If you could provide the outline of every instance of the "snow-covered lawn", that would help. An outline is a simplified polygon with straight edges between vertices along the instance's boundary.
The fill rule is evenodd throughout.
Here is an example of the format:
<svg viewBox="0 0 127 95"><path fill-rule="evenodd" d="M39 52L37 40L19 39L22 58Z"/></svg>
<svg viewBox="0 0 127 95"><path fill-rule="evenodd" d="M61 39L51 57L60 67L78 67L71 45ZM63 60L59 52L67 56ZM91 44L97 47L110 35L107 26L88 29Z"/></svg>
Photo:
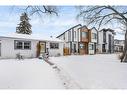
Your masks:
<svg viewBox="0 0 127 95"><path fill-rule="evenodd" d="M32 59L18 60L12 59L9 59L5 60L0 60L0 89L3 88L17 88L22 89L29 88L27 89L31 88L36 89L42 88L47 89L53 88L54 89L60 88L64 88L61 82L61 81L58 76L52 68L52 67L42 60L36 59Z"/></svg>
<svg viewBox="0 0 127 95"><path fill-rule="evenodd" d="M127 88L127 64L125 63L120 63L118 59L118 55L114 54L97 54L95 55L82 55L84 56L78 55L67 56L57 57L51 57L50 60L63 69L70 75L72 79L76 81L81 87L82 88Z"/></svg>

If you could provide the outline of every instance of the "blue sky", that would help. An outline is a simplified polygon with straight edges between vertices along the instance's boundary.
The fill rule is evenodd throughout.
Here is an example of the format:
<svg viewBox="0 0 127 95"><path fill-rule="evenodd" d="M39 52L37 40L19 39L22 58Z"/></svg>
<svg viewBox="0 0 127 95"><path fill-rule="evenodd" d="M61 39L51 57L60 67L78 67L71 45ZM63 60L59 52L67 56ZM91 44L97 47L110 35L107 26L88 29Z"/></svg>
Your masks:
<svg viewBox="0 0 127 95"><path fill-rule="evenodd" d="M40 18L36 15L30 16L30 22L32 26L32 30L33 34L37 34L49 36L53 36L55 37L61 33L65 31L69 28L74 26L75 25L80 24L78 23L84 24L84 22L80 20L80 21L76 19L76 16L78 12L78 10L72 6L61 6L63 7L59 7L59 16L54 16L56 15L51 16L47 15L46 14L41 17L43 18ZM19 21L21 13L24 12L24 7L22 6L0 6L0 33L3 34L13 33L17 30L16 29L17 24L19 24L20 20ZM119 35L117 35L116 38L123 39L123 36Z"/></svg>

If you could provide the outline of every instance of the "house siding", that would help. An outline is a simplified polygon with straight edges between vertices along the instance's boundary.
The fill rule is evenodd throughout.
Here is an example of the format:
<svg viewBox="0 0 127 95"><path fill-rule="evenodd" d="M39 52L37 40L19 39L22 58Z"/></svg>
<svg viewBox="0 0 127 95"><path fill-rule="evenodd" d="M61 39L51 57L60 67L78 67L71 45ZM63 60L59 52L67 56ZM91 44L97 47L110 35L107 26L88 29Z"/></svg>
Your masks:
<svg viewBox="0 0 127 95"><path fill-rule="evenodd" d="M1 48L1 58L16 58L16 54L19 53L23 55L28 58L32 57L36 57L36 51L37 53L36 49L37 51L36 47L37 48L36 46L38 42L38 41L25 40L23 39L23 41L31 41L31 49L27 50L24 50L14 49L14 40L19 40L19 39L6 39L2 38L1 41L1 45L2 43ZM21 38L20 41L21 40L22 40Z"/></svg>
<svg viewBox="0 0 127 95"><path fill-rule="evenodd" d="M20 53L20 54L24 56L24 58L33 58L37 57L37 44L40 42L38 40L34 40L22 39L8 38L0 38L1 42L0 40L1 46L1 54L0 58L16 58L16 54ZM14 49L14 42L15 40L30 41L31 41L31 49L27 50L21 49ZM63 55L63 43L61 42L57 42L55 43L59 43L59 49L50 49L49 44L49 42L46 42L46 48L49 48L49 55L51 56L55 56L59 53L61 55Z"/></svg>

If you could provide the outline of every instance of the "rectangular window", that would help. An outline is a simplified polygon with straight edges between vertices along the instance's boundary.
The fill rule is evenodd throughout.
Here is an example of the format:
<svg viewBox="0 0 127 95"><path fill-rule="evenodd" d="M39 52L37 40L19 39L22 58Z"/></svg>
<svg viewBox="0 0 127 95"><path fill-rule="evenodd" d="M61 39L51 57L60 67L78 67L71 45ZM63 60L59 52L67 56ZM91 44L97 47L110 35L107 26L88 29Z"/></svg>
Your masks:
<svg viewBox="0 0 127 95"><path fill-rule="evenodd" d="M15 44L14 48L15 46L15 49L23 49L23 43L20 41L15 41L14 46Z"/></svg>
<svg viewBox="0 0 127 95"><path fill-rule="evenodd" d="M68 41L71 41L71 31L68 31Z"/></svg>
<svg viewBox="0 0 127 95"><path fill-rule="evenodd" d="M96 33L92 33L92 39L97 39L97 34Z"/></svg>
<svg viewBox="0 0 127 95"><path fill-rule="evenodd" d="M94 50L94 45L93 44L89 44L89 50Z"/></svg>
<svg viewBox="0 0 127 95"><path fill-rule="evenodd" d="M103 42L106 43L106 32L103 32Z"/></svg>
<svg viewBox="0 0 127 95"><path fill-rule="evenodd" d="M81 32L82 34L82 38L88 38L88 32Z"/></svg>
<svg viewBox="0 0 127 95"><path fill-rule="evenodd" d="M81 43L80 43L79 47L80 45L80 49L85 49L85 45Z"/></svg>
<svg viewBox="0 0 127 95"><path fill-rule="evenodd" d="M59 43L50 43L50 49L59 49Z"/></svg>
<svg viewBox="0 0 127 95"><path fill-rule="evenodd" d="M15 40L14 43L14 48L17 49L23 49L21 50L26 49L31 49L31 42L29 41L21 41Z"/></svg>
<svg viewBox="0 0 127 95"><path fill-rule="evenodd" d="M31 42L30 41L28 42L24 42L24 49L31 49Z"/></svg>
<svg viewBox="0 0 127 95"><path fill-rule="evenodd" d="M74 31L74 38L76 38L76 31Z"/></svg>
<svg viewBox="0 0 127 95"><path fill-rule="evenodd" d="M65 32L63 35L63 40L65 40Z"/></svg>

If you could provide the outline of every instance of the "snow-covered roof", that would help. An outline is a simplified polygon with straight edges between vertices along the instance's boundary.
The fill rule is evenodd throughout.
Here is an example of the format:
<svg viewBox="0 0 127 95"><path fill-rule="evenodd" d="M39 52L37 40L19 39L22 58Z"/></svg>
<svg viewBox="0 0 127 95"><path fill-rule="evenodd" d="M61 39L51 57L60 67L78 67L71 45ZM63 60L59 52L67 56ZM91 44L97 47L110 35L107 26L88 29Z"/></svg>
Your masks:
<svg viewBox="0 0 127 95"><path fill-rule="evenodd" d="M0 35L0 38L10 38L23 39L37 40L42 41L48 41L59 42L63 42L63 41L57 38L50 37L43 35L39 34L41 35L37 34L33 34L29 35L28 34L24 34L10 33L12 34L8 34L4 35L6 34Z"/></svg>

